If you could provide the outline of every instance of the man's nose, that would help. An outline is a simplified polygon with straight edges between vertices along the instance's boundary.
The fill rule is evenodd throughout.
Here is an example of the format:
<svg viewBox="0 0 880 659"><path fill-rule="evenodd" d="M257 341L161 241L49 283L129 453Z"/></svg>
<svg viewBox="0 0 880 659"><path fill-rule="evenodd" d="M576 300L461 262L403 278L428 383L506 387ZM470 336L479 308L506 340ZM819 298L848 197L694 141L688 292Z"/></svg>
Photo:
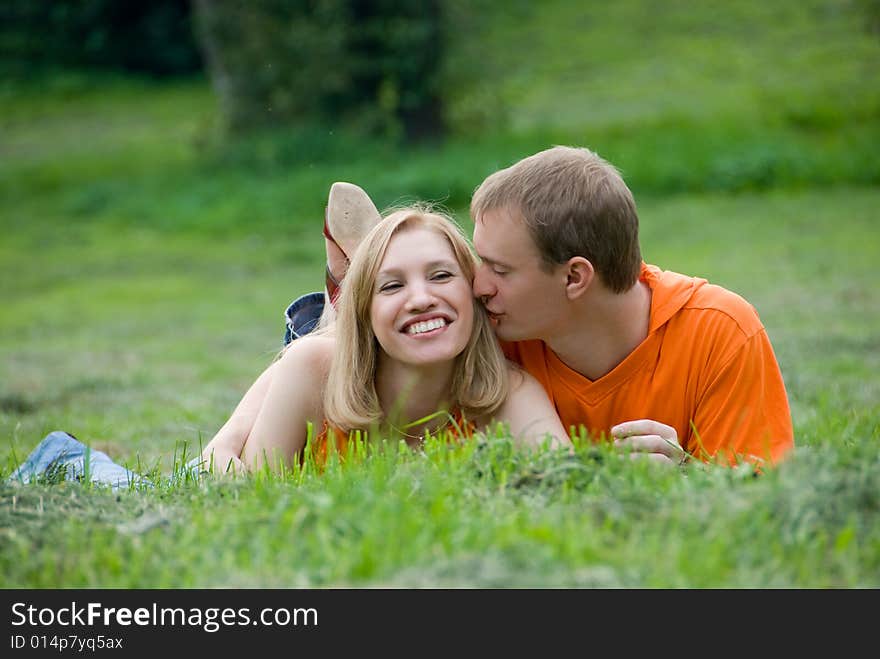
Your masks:
<svg viewBox="0 0 880 659"><path fill-rule="evenodd" d="M484 302L495 294L495 289L491 282L491 278L488 274L486 264L481 264L476 269L473 284L473 290L474 296L480 299Z"/></svg>

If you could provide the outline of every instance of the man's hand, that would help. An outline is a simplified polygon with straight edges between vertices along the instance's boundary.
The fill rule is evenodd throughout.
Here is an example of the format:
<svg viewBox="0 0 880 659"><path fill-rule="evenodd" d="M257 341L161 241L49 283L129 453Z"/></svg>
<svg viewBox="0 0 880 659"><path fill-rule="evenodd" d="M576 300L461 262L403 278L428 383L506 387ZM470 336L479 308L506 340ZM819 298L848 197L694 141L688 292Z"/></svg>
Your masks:
<svg viewBox="0 0 880 659"><path fill-rule="evenodd" d="M676 430L671 426L649 419L642 419L622 423L615 426L610 431L616 447L630 452L630 458L645 458L673 465L680 465L689 457L679 443Z"/></svg>

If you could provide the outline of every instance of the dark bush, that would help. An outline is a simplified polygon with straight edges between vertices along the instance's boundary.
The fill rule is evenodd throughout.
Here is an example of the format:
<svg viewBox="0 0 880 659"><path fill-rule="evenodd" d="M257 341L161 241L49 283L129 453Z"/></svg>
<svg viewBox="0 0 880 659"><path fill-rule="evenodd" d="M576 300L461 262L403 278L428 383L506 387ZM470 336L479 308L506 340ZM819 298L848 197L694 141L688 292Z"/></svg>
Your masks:
<svg viewBox="0 0 880 659"><path fill-rule="evenodd" d="M411 141L443 135L443 110L438 80L445 50L445 23L441 0L256 0L246 3L235 0L194 0L197 34L228 127L234 132L244 132L267 125L289 125L301 122L343 123L368 134L403 137Z"/></svg>
<svg viewBox="0 0 880 659"><path fill-rule="evenodd" d="M23 76L46 70L72 68L130 72L161 76L188 74L201 70L202 64L192 31L189 0L152 0L148 2L130 2L126 0L18 0L0 3L0 64L7 75Z"/></svg>

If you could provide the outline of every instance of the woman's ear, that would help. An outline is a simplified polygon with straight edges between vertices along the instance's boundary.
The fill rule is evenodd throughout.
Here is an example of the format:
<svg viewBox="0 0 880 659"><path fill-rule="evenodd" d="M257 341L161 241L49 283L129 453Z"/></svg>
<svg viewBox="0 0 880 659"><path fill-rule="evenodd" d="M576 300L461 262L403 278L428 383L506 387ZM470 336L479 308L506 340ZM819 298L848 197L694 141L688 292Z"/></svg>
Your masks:
<svg viewBox="0 0 880 659"><path fill-rule="evenodd" d="M569 300L573 300L583 295L590 286L594 279L595 275L595 271L591 262L583 257L578 256L570 258L566 265L566 293Z"/></svg>

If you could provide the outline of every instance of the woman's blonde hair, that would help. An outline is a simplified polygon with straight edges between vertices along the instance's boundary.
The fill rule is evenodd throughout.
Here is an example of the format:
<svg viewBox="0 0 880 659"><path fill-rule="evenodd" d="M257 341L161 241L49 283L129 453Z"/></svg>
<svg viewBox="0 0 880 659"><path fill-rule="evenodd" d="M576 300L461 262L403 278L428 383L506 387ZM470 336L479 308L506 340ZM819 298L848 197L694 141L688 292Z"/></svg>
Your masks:
<svg viewBox="0 0 880 659"><path fill-rule="evenodd" d="M359 246L346 273L337 307L335 327L336 348L324 394L324 413L330 425L344 430L369 429L381 423L383 415L375 385L380 347L371 323L371 309L377 275L391 239L400 232L417 227L429 229L443 236L448 242L465 277L472 284L475 272L476 260L468 242L457 223L449 216L427 206L412 206L393 211L372 229ZM474 325L469 342L463 352L456 357L449 398L450 404L472 419L494 413L506 398L509 386L507 366L483 306L474 298Z"/></svg>

